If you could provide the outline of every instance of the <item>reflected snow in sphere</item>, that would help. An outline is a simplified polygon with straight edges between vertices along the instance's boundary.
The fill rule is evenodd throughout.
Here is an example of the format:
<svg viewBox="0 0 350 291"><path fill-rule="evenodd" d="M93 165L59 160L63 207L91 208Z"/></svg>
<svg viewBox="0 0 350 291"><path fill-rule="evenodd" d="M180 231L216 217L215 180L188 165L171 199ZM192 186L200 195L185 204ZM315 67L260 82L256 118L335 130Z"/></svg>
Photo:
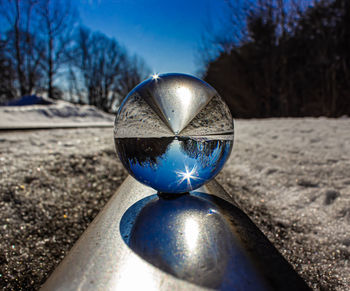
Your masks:
<svg viewBox="0 0 350 291"><path fill-rule="evenodd" d="M159 192L176 193L181 193L196 189L204 184L217 175L228 158L232 149L234 132L233 120L229 108L213 87L201 80L192 76L181 74L165 74L155 76L143 82L133 89L124 100L120 107L115 121L114 134L116 150L123 164L132 176L142 183L152 187Z"/></svg>
<svg viewBox="0 0 350 291"><path fill-rule="evenodd" d="M195 138L166 137L164 138L127 138L115 139L117 151L122 162L131 175L139 181L161 192L172 193L181 193L190 191L199 187L214 177L221 170L231 151L233 142L232 140L203 139Z"/></svg>

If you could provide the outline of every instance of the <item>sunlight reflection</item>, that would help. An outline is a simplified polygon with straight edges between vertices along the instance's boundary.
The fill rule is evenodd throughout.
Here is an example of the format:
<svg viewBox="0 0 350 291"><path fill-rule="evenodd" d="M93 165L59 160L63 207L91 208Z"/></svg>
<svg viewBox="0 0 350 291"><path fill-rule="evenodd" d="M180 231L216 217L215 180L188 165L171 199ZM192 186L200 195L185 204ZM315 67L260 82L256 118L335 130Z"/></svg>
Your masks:
<svg viewBox="0 0 350 291"><path fill-rule="evenodd" d="M177 94L179 95L184 106L186 106L190 104L191 100L192 94L190 89L186 87L179 87L177 90Z"/></svg>
<svg viewBox="0 0 350 291"><path fill-rule="evenodd" d="M212 208L210 210L209 208L207 215L219 214L220 213L216 210Z"/></svg>
<svg viewBox="0 0 350 291"><path fill-rule="evenodd" d="M196 247L199 233L199 226L197 222L194 219L190 218L186 220L185 225L185 238L187 245L190 250L192 250Z"/></svg>
<svg viewBox="0 0 350 291"><path fill-rule="evenodd" d="M151 76L153 78L151 79L157 81L159 78L159 74L156 73Z"/></svg>
<svg viewBox="0 0 350 291"><path fill-rule="evenodd" d="M116 290L158 290L155 278L153 276L152 272L149 272L148 266L141 260L133 254L130 254L127 258L121 274L119 278L115 278L115 283L110 284L110 286L114 286ZM137 280L134 279L137 278Z"/></svg>
<svg viewBox="0 0 350 291"><path fill-rule="evenodd" d="M197 167L195 166L193 167L191 171L189 171L188 166L185 166L185 172L179 171L175 171L178 177L180 178L178 184L180 184L186 180L188 185L190 189L192 189L191 182L191 180L197 180L202 178L198 177Z"/></svg>

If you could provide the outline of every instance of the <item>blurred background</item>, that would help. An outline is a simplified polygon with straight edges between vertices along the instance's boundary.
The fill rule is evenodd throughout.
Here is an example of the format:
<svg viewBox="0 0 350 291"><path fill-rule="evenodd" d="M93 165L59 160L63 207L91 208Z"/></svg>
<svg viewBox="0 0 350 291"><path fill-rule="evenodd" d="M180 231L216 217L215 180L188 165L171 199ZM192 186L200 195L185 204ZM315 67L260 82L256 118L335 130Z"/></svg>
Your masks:
<svg viewBox="0 0 350 291"><path fill-rule="evenodd" d="M84 0L78 1L56 0L0 0L0 104L6 105L21 97L33 95L65 100L75 103L93 105L107 112L114 111L129 91L142 80L155 73L176 72L194 74L210 83L223 97L229 105L234 116L240 118L318 116L337 117L350 114L350 2L346 0L288 0L166 1Z"/></svg>

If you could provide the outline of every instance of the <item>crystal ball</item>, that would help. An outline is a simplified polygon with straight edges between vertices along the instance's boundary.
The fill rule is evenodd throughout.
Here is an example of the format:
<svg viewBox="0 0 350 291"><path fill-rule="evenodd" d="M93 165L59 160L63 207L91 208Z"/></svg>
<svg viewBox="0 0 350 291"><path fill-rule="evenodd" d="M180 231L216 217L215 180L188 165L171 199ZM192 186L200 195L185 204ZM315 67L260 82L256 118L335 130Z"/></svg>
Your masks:
<svg viewBox="0 0 350 291"><path fill-rule="evenodd" d="M141 83L130 92L121 104L115 120L114 133L116 151L121 161L130 174L140 182L155 189L159 192L170 193L184 193L198 188L216 176L225 164L232 150L234 133L233 120L229 108L213 87L198 78L183 74L164 74L162 75L155 75Z"/></svg>

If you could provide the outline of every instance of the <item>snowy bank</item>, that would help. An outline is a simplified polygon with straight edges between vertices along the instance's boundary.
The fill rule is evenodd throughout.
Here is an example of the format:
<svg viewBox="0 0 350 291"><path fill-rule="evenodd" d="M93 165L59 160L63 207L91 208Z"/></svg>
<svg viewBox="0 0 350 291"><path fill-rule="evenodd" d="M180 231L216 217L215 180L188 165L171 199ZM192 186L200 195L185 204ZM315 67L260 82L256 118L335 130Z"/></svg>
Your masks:
<svg viewBox="0 0 350 291"><path fill-rule="evenodd" d="M98 110L96 107L87 105L76 105L61 100L48 105L11 106L4 106L0 107L0 129L3 128L7 129L12 128L38 128L47 127L47 128L56 126L61 127L66 127L90 125L101 126L112 126L115 116Z"/></svg>

